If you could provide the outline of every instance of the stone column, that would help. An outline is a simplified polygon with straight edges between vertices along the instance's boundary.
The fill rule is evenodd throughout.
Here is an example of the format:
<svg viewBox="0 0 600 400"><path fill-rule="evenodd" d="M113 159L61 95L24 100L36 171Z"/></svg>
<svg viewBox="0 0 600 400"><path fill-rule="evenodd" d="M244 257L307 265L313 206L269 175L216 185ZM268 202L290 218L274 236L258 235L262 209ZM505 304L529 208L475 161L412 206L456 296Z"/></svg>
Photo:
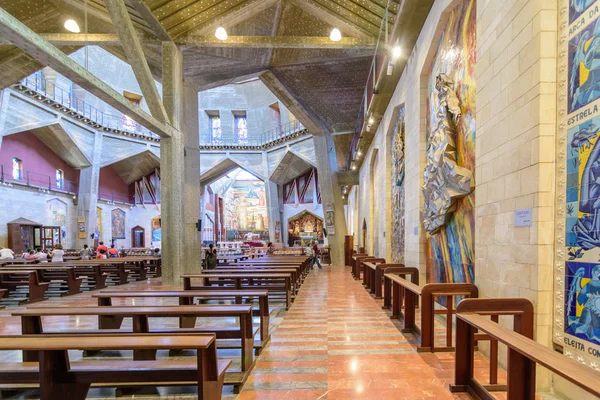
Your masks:
<svg viewBox="0 0 600 400"><path fill-rule="evenodd" d="M94 145L92 155L92 165L84 168L80 169L79 186L77 200L77 217L84 217L85 227L85 238L79 238L79 232L76 225L76 238L75 242L80 249L84 244L88 244L90 247L94 245L91 236L95 231L96 223L96 210L98 198L98 194L100 167L100 160L102 152L102 144L103 134L98 130L94 136Z"/></svg>
<svg viewBox="0 0 600 400"><path fill-rule="evenodd" d="M336 153L332 135L326 134L317 136L313 134L313 140L317 164L318 178L324 215L326 218L328 204L333 205L334 217L334 233L328 231L328 240L331 250L332 265L344 265L344 240L347 230L342 195L335 172L337 172Z"/></svg>
<svg viewBox="0 0 600 400"><path fill-rule="evenodd" d="M171 138L161 138L160 159L161 175L162 266L163 270L162 280L164 284L180 284L185 262L184 255L184 242L185 234L183 205L184 201L184 152L185 143L184 136L180 129L183 111L182 103L183 81L182 54L173 42L163 42L163 102L171 123L175 129Z"/></svg>
<svg viewBox="0 0 600 400"><path fill-rule="evenodd" d="M267 211L269 227L269 240L274 243L283 241L283 235L281 223L279 203L278 194L278 185L270 180L265 180L265 188ZM279 223L279 236L280 237L276 238L276 224Z"/></svg>
<svg viewBox="0 0 600 400"><path fill-rule="evenodd" d="M184 162L185 166L184 207L185 228L184 251L185 262L183 268L185 273L198 273L201 269L200 247L201 245L201 232L198 231L197 224L201 217L201 213L200 162L199 139L198 108L198 92L192 88L186 86L183 91L184 97L183 113L184 119L183 129L185 144L185 155Z"/></svg>

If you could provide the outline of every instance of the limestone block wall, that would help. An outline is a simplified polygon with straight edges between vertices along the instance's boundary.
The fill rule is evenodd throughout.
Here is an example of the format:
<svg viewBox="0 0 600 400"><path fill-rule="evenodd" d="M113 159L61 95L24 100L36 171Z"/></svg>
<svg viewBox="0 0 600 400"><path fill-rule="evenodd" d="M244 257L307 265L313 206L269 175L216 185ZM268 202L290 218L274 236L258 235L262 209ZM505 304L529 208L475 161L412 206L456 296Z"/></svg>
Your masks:
<svg viewBox="0 0 600 400"><path fill-rule="evenodd" d="M536 314L536 341L549 346L551 342L553 225L553 208L556 113L556 56L557 2L553 0L541 1L512 0L504 2L487 1L477 8L477 159L476 164L477 188L475 253L476 257L475 280L483 297L523 297L533 302ZM532 209L532 223L529 227L514 227L515 210ZM549 376L539 374L538 379L543 388L549 386Z"/></svg>

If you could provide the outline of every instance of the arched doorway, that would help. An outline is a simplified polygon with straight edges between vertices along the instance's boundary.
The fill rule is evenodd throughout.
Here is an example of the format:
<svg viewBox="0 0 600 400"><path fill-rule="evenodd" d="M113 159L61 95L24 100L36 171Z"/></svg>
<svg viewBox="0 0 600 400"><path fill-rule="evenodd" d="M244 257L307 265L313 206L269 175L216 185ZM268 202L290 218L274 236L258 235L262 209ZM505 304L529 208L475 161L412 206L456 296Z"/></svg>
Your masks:
<svg viewBox="0 0 600 400"><path fill-rule="evenodd" d="M131 231L131 247L134 248L144 248L145 246L145 230L143 227L139 226L135 226Z"/></svg>

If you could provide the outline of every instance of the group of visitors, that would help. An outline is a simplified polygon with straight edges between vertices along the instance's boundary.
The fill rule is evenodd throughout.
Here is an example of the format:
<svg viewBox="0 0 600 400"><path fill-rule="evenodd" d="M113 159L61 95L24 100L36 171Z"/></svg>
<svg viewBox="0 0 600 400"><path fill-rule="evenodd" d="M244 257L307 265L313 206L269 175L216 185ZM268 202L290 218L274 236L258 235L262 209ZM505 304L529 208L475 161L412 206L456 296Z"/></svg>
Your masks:
<svg viewBox="0 0 600 400"><path fill-rule="evenodd" d="M39 248L33 249L28 249L22 254L22 258L28 260L37 260L40 262L63 262L65 252L61 244L56 244L51 250ZM93 258L98 259L104 259L118 257L120 256L118 249L117 250L113 244L109 247L102 242L101 241L95 251L86 244L83 247L79 252L82 260L89 260ZM6 247L0 248L0 260L15 260L15 255L14 251Z"/></svg>

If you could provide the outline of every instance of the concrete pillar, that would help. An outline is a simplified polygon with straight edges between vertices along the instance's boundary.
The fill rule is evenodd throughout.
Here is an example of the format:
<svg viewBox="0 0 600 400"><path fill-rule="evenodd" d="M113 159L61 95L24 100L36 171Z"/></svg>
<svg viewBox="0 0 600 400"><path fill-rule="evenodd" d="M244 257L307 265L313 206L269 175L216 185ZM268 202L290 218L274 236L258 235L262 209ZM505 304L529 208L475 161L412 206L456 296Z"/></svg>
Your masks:
<svg viewBox="0 0 600 400"><path fill-rule="evenodd" d="M182 54L173 42L163 42L163 102L171 123L175 129L171 138L161 138L160 157L161 177L162 266L163 270L162 280L164 284L178 284L182 283L181 276L184 272L184 239L185 235L184 216L184 152L185 144L184 135L181 131L183 114L182 100L183 90L183 79Z"/></svg>
<svg viewBox="0 0 600 400"><path fill-rule="evenodd" d="M102 144L103 134L99 131L94 134L94 146L92 154L92 166L80 169L79 186L77 201L77 217L83 217L85 226L85 237L79 239L79 228L76 229L77 234L76 243L78 248L82 248L84 244L88 244L90 247L94 245L91 236L96 231L96 210L97 206L100 168L100 160L102 152Z"/></svg>
<svg viewBox="0 0 600 400"><path fill-rule="evenodd" d="M266 198L267 212L269 224L269 240L274 243L278 242L282 242L283 235L280 214L278 194L278 185L270 180L265 180L265 186ZM278 227L278 231L276 232L276 227ZM276 237L276 233L279 235Z"/></svg>
<svg viewBox="0 0 600 400"><path fill-rule="evenodd" d="M332 264L337 265L344 265L344 238L347 232L342 195L335 173L337 170L335 146L334 147L333 138L330 134L318 135L320 136L313 135L313 140L317 164L318 177L322 203L325 219L327 219L327 213L328 205L333 206L334 216L334 233L327 229L328 235L327 239L331 249Z"/></svg>
<svg viewBox="0 0 600 400"><path fill-rule="evenodd" d="M184 273L198 273L201 269L201 260L200 256L201 242L201 232L198 231L197 224L201 217L200 162L199 139L198 108L198 92L192 88L185 86L183 92L184 96L183 113L183 128L185 144L185 155L184 162L185 166L184 207L185 228L184 249L184 255L185 259L184 268Z"/></svg>

